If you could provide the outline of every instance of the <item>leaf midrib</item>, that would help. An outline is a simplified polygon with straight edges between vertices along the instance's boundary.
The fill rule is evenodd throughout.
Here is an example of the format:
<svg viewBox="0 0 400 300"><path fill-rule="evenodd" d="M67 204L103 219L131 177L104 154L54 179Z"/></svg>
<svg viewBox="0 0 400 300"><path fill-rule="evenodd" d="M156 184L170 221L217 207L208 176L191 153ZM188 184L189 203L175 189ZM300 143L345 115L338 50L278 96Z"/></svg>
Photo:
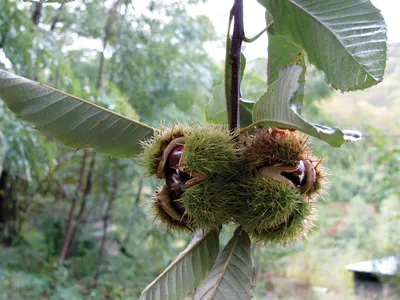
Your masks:
<svg viewBox="0 0 400 300"><path fill-rule="evenodd" d="M225 274L225 273L228 268L233 255L236 248L240 232L235 237L232 244L231 250L225 263L223 267L217 280L213 290L209 298L209 300L212 300L214 297Z"/></svg>
<svg viewBox="0 0 400 300"><path fill-rule="evenodd" d="M125 116L93 103L77 97L66 93L57 89L41 83L35 82L34 83L27 79L23 77L13 74L12 73L13 77L4 79L15 79L19 81L18 85L19 84L28 85L38 85L50 90L52 92L57 92L66 96L67 99L63 99L63 101L68 101L68 98L72 98L72 99L80 102L90 106L94 108L102 110L114 115L118 116L118 117L127 121L136 123L137 124L150 130L154 130L155 132L155 129L147 125L136 120L131 119ZM35 98L36 97L26 97L28 98L24 101L29 101ZM0 86L0 90L3 88L8 88L8 86ZM46 97L50 94L47 94L43 97ZM7 72L5 73L12 74L8 72Z"/></svg>
<svg viewBox="0 0 400 300"><path fill-rule="evenodd" d="M185 253L185 248L183 255L181 256L170 264L148 287L143 292L140 298L141 298L147 294L147 293L160 281L156 279L161 279L164 275L169 273L172 268L173 268L180 262L189 254L193 254L193 251L186 251ZM188 250L192 250L196 247L203 241L211 234L215 231L209 230L207 233L203 234L195 244Z"/></svg>
<svg viewBox="0 0 400 300"><path fill-rule="evenodd" d="M327 29L330 34L334 36L334 37L342 46L345 50L347 54L351 57L352 60L356 62L356 63L366 74L375 80L379 80L379 78L377 78L364 68L364 66L358 62L352 54L345 46L339 38L335 35L333 31L315 16L310 12L292 0L287 0L289 4L293 4L295 6L300 10L301 10L311 17L325 28Z"/></svg>

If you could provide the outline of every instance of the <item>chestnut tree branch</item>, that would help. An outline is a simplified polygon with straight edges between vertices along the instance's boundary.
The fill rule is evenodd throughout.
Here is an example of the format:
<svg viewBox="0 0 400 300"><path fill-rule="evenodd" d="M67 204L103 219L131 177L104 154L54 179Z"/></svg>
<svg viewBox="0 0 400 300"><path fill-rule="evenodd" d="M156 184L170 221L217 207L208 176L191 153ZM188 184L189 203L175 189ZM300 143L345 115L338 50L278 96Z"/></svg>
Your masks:
<svg viewBox="0 0 400 300"><path fill-rule="evenodd" d="M74 215L78 200L79 195L83 185L83 180L88 154L88 150L84 150L82 160L81 167L79 173L79 177L78 184L76 190L75 195L72 200L71 206L68 218L67 229L66 233L65 233L63 245L62 250L60 256L60 262L62 263L65 259L67 255L68 250L72 234L73 226L73 221Z"/></svg>
<svg viewBox="0 0 400 300"><path fill-rule="evenodd" d="M243 0L235 0L234 4L231 10L231 15L234 19L234 23L232 39L232 45L230 51L230 60L232 73L231 84L231 99L227 99L231 104L231 109L229 119L229 126L230 130L234 130L240 127L240 96L241 60L241 49L242 43L245 37L243 21Z"/></svg>

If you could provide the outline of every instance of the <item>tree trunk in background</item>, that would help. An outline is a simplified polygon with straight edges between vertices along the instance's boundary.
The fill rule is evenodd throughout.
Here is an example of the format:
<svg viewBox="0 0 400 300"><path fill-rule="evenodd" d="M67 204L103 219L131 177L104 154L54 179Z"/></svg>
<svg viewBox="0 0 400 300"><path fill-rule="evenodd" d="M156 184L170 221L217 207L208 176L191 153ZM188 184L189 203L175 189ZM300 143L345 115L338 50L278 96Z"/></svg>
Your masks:
<svg viewBox="0 0 400 300"><path fill-rule="evenodd" d="M12 198L12 192L14 188L10 181L10 176L7 170L3 170L0 176L0 242L3 246L8 247L12 245L13 241L17 238L18 234L16 227L16 223L18 215L18 205L17 200Z"/></svg>
<svg viewBox="0 0 400 300"><path fill-rule="evenodd" d="M110 38L111 30L113 24L115 20L118 7L121 1L122 0L117 0L111 9L109 13L109 14L105 28L105 35L103 41L103 50L100 55L100 60L98 72L97 77L96 90L100 89L102 85L102 78L104 66L104 52L107 46L109 38Z"/></svg>
<svg viewBox="0 0 400 300"><path fill-rule="evenodd" d="M124 247L125 249L125 245L128 243L132 232L133 226L132 226L134 214L139 204L143 188L144 181L144 177L141 177L139 184L139 185L136 196L135 202L128 220L127 231L126 235L122 243L121 247Z"/></svg>
<svg viewBox="0 0 400 300"><path fill-rule="evenodd" d="M131 0L126 0L124 4L125 6L123 15L120 19L119 27L118 27L116 35L119 38L121 36L121 32L124 25L125 25L127 12L128 12L128 8L130 1ZM110 82L114 82L115 69L116 63L116 54L120 51L116 51L113 55L111 61L111 67L110 78Z"/></svg>
<svg viewBox="0 0 400 300"><path fill-rule="evenodd" d="M42 3L40 2L36 2L34 8L31 19L34 25L38 26L38 25L40 22L41 17L42 13ZM38 59L40 50L36 49L34 49L36 53L36 59L34 67L32 76L30 76L31 79L35 81L38 81Z"/></svg>
<svg viewBox="0 0 400 300"><path fill-rule="evenodd" d="M3 227L6 222L6 209L7 193L8 187L7 189L8 179L8 174L7 170L3 170L0 177L0 228Z"/></svg>
<svg viewBox="0 0 400 300"><path fill-rule="evenodd" d="M54 19L53 20L52 24L50 28L50 31L54 31L56 24L60 21L60 17L63 9L65 5L65 3L62 3L58 9L57 13Z"/></svg>
<svg viewBox="0 0 400 300"><path fill-rule="evenodd" d="M112 187L108 201L104 217L103 218L103 233L101 243L99 250L98 257L95 267L94 284L94 286L97 286L100 273L100 267L103 261L104 255L105 245L107 237L107 232L113 206L113 204L116 198L118 186L118 161L115 161L114 175Z"/></svg>
<svg viewBox="0 0 400 300"><path fill-rule="evenodd" d="M32 19L33 24L37 25L39 24L42 12L42 3L36 2L38 3L35 3L34 11L33 11L31 19Z"/></svg>
<svg viewBox="0 0 400 300"><path fill-rule="evenodd" d="M93 151L88 173L87 176L85 189L82 198L77 218L76 217L75 223L72 230L71 239L69 245L68 251L67 252L69 256L71 253L71 248L75 241L76 235L78 231L82 224L83 217L86 209L87 203L87 197L90 193L92 188L92 178L94 166L95 164L96 152Z"/></svg>
<svg viewBox="0 0 400 300"><path fill-rule="evenodd" d="M83 155L81 166L79 174L79 179L77 187L74 198L72 200L71 206L68 218L67 229L64 239L62 250L60 256L60 262L62 262L67 256L68 250L70 246L70 243L72 232L73 227L72 226L75 210L76 208L79 195L82 188L84 171L86 166L86 162L88 154L88 150L84 150Z"/></svg>

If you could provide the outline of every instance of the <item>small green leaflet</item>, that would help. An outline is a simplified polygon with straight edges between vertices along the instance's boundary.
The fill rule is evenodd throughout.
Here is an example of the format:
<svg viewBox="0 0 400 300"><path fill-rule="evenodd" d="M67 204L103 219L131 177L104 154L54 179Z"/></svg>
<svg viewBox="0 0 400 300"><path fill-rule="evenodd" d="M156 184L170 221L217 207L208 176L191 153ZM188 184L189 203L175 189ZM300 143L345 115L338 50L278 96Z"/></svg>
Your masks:
<svg viewBox="0 0 400 300"><path fill-rule="evenodd" d="M184 251L179 254L176 258L153 282L149 284L143 292L139 300L157 300L162 299L167 300L184 299L201 281L206 275L214 263L219 251L219 233L214 230L210 230L205 232L201 231L196 234L194 238Z"/></svg>
<svg viewBox="0 0 400 300"><path fill-rule="evenodd" d="M115 157L133 157L141 151L140 141L152 137L154 129L146 125L120 115L89 102L57 90L53 88L2 70L0 70L0 99L4 101L10 110L20 118L31 124L42 133L52 136L66 146L74 149L91 148L100 153Z"/></svg>
<svg viewBox="0 0 400 300"><path fill-rule="evenodd" d="M370 1L362 0L349 0L343 1L329 0L257 0L266 8L273 17L277 33L285 36L305 50L311 63L324 72L329 84L342 91L350 91L367 88L378 83L382 80L386 64L387 40L387 31L385 22L378 9L374 7Z"/></svg>
<svg viewBox="0 0 400 300"><path fill-rule="evenodd" d="M218 299L241 300L250 300L252 297L252 289L255 272L251 248L251 242L246 232L239 227L235 232L232 238L218 256L214 265L205 279L197 290L194 296L194 300L207 300Z"/></svg>
<svg viewBox="0 0 400 300"><path fill-rule="evenodd" d="M210 123L219 124L228 124L225 96L225 90L222 84L214 87L212 91L212 95L209 102L205 105L205 121ZM247 100L241 99L240 108L240 112L241 126L244 127L250 125L252 122L252 109L255 103L251 101Z"/></svg>
<svg viewBox="0 0 400 300"><path fill-rule="evenodd" d="M268 87L267 91L254 106L253 111L253 120L254 124L263 124L272 127L295 129L322 140L326 142L333 147L339 147L347 141L358 141L361 137L361 133L357 131L347 130L341 130L337 128L331 128L326 126L309 123L296 112L296 107L292 107L290 102L293 95L298 89L299 85L299 78L303 70L300 66L294 65L280 69L278 79Z"/></svg>

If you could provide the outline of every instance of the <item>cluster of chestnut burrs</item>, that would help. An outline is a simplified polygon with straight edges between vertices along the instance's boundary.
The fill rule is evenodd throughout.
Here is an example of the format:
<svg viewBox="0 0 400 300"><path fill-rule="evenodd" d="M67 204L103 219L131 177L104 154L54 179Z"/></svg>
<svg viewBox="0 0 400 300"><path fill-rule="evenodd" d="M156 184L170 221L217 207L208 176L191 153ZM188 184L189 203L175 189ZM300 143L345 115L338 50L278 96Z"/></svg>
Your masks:
<svg viewBox="0 0 400 300"><path fill-rule="evenodd" d="M224 224L239 225L256 241L279 243L286 244L300 237L305 237L311 227L315 218L315 204L324 187L324 175L319 160L313 157L306 137L296 132L279 129L258 129L251 133L240 134L231 132L225 127L207 124L199 125L195 124L190 126L177 125L160 129L152 139L143 143L144 149L141 159L148 175L154 175L165 182L154 196L153 207L156 216L171 229L180 229L192 231L201 228L217 228Z"/></svg>

